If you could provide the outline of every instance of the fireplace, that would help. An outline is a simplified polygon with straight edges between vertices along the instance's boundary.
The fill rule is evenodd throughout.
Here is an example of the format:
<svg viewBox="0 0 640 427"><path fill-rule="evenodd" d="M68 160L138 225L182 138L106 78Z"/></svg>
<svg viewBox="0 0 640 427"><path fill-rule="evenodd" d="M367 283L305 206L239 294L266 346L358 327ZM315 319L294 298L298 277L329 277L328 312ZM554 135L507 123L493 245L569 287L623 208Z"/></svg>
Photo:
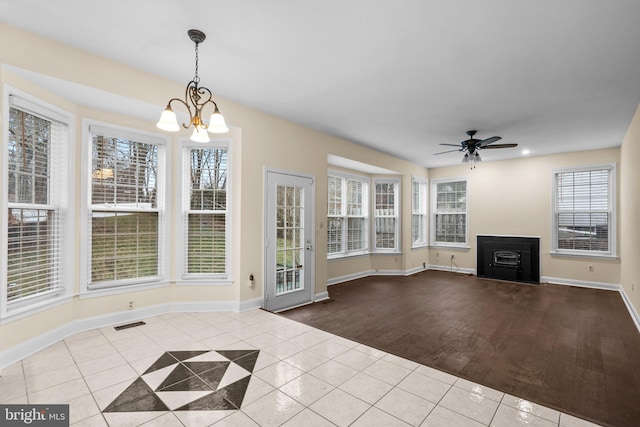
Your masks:
<svg viewBox="0 0 640 427"><path fill-rule="evenodd" d="M497 236L477 235L477 276L481 277L537 284L540 278L539 267L539 238L535 237L505 236Z"/></svg>

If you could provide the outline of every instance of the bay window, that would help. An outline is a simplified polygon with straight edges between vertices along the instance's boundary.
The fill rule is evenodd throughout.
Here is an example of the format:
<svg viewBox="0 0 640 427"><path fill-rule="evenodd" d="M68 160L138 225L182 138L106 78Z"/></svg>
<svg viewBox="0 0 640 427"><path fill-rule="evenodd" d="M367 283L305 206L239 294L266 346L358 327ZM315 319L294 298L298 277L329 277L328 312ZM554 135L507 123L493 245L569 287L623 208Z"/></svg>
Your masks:
<svg viewBox="0 0 640 427"><path fill-rule="evenodd" d="M5 119L8 137L3 145L5 161L2 180L6 182L6 190L0 202L7 216L3 216L1 258L2 302L0 317L10 314L13 310L26 309L43 304L65 294L72 261L68 255L71 240L67 238L69 234L68 186L69 182L69 116L57 110L22 97L10 95Z"/></svg>
<svg viewBox="0 0 640 427"><path fill-rule="evenodd" d="M161 263L162 245L163 213L164 147L162 138L98 125L90 125L91 151L91 182L89 198L89 289L112 287L158 281L162 279Z"/></svg>
<svg viewBox="0 0 640 427"><path fill-rule="evenodd" d="M368 252L368 179L344 174L333 173L328 176L328 206L327 225L328 235L327 252L330 257L359 254Z"/></svg>

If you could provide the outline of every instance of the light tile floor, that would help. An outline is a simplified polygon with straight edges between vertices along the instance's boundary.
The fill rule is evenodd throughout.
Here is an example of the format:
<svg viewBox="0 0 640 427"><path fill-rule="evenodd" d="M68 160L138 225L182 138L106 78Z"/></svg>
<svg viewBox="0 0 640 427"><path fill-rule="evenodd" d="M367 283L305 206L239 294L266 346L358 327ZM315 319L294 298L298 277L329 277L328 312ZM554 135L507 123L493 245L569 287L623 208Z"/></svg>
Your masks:
<svg viewBox="0 0 640 427"><path fill-rule="evenodd" d="M109 327L79 333L3 370L0 377L0 403L69 403L71 425L78 426L305 426L518 426L590 426L594 424L407 360L260 310L243 313L175 313L144 319L145 325L119 330ZM145 398L126 398L137 393Z"/></svg>

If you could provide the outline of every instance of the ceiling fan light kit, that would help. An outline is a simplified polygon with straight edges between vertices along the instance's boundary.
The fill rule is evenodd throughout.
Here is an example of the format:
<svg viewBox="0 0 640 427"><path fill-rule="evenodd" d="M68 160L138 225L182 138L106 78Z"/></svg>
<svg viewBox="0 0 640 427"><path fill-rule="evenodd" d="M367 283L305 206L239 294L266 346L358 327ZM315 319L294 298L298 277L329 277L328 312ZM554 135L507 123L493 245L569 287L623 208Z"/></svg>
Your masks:
<svg viewBox="0 0 640 427"><path fill-rule="evenodd" d="M198 62L199 44L205 40L206 36L202 31L192 29L187 32L189 37L195 44L195 76L187 85L185 92L184 100L178 98L174 98L169 101L159 120L156 125L159 129L171 132L177 132L180 128L176 115L171 106L172 102L177 101L185 106L189 114L189 124L183 123L182 126L188 130L192 125L194 129L190 140L197 142L209 142L210 138L207 132L214 133L225 133L229 131L224 119L216 103L213 99L212 93L208 88L199 86L200 79L198 75ZM208 125L202 120L202 109L210 103L214 108L209 120Z"/></svg>
<svg viewBox="0 0 640 427"><path fill-rule="evenodd" d="M482 160L478 150L487 149L513 148L518 145L513 143L505 144L499 144L491 145L503 138L495 136L481 140L473 138L477 132L476 130L470 130L465 133L469 136L469 139L463 141L458 144L451 144L443 143L439 145L448 146L459 147L459 148L442 152L436 153L433 155L439 155L452 152L466 152L462 160L463 163L471 163L471 168L474 169L476 163Z"/></svg>

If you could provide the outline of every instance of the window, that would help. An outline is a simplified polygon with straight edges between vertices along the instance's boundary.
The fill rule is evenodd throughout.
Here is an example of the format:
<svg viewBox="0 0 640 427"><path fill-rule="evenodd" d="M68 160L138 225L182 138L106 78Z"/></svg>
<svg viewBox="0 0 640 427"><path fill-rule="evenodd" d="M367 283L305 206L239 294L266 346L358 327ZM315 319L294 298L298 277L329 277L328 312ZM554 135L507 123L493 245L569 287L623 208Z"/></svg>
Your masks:
<svg viewBox="0 0 640 427"><path fill-rule="evenodd" d="M412 179L412 219L411 226L412 248L426 246L428 241L427 236L427 180L422 178L414 177Z"/></svg>
<svg viewBox="0 0 640 427"><path fill-rule="evenodd" d="M397 179L374 179L375 193L375 247L376 251L390 251L394 252L399 250L399 191L400 181Z"/></svg>
<svg viewBox="0 0 640 427"><path fill-rule="evenodd" d="M554 173L554 252L593 255L615 255L615 247L612 240L615 235L614 224L613 200L615 192L614 185L614 177L615 169L613 165L558 171Z"/></svg>
<svg viewBox="0 0 640 427"><path fill-rule="evenodd" d="M466 179L440 179L436 180L432 180L432 194L434 199L432 203L432 237L434 245L455 246L465 246L468 244L467 233L467 212L468 188Z"/></svg>
<svg viewBox="0 0 640 427"><path fill-rule="evenodd" d="M185 187L183 208L185 229L183 278L210 277L224 279L228 278L229 262L229 240L228 232L229 228L228 213L229 200L228 183L228 155L226 146L220 146L199 144L197 147L187 146L184 150L184 179Z"/></svg>
<svg viewBox="0 0 640 427"><path fill-rule="evenodd" d="M328 176L328 216L327 220L328 240L327 252L329 256L350 255L368 252L368 201L367 197L368 191L368 182L366 178L334 173Z"/></svg>
<svg viewBox="0 0 640 427"><path fill-rule="evenodd" d="M69 117L19 97L9 96L8 127L8 138L4 146L7 163L2 179L7 181L6 210L6 235L2 238L6 264L0 271L7 272L2 281L7 285L2 294L7 303L2 305L2 315L14 309L29 307L48 301L65 293L66 274L73 269L65 252L70 243L65 237L68 233L66 219L69 213L66 208L68 193L67 189L69 169L67 165L69 151Z"/></svg>
<svg viewBox="0 0 640 427"><path fill-rule="evenodd" d="M96 125L90 125L90 134L92 149L89 226L90 245L89 278L89 289L135 284L159 280L161 276L160 266L162 217L162 183L164 176L162 139Z"/></svg>

